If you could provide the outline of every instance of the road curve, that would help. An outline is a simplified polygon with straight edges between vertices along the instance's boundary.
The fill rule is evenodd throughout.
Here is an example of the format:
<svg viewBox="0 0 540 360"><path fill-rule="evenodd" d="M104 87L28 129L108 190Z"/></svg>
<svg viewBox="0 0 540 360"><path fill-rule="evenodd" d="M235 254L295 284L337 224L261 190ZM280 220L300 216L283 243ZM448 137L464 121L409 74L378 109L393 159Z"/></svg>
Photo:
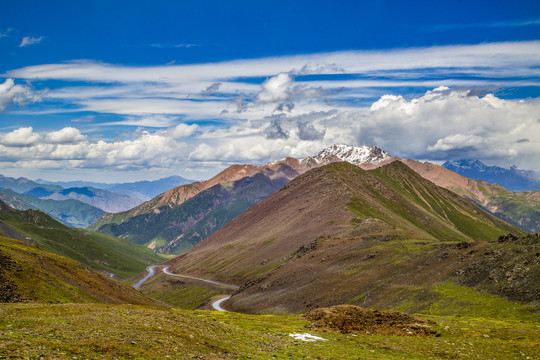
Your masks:
<svg viewBox="0 0 540 360"><path fill-rule="evenodd" d="M216 310L219 311L226 312L228 311L221 307L221 305L222 303L227 300L230 299L231 296L228 296L217 300L212 303L212 307Z"/></svg>
<svg viewBox="0 0 540 360"><path fill-rule="evenodd" d="M149 272L147 276L139 281L139 282L132 287L137 288L152 276L154 275L154 268L161 268L164 273L168 275L177 277L200 281L208 283L215 285L233 289L238 289L238 286L217 282L205 279L194 277L184 275L174 274L168 271L170 265L156 265L147 267L148 272Z"/></svg>
<svg viewBox="0 0 540 360"><path fill-rule="evenodd" d="M167 266L163 268L163 272L168 275L178 277L190 279L204 282L216 285L233 289L238 289L239 287L238 286L222 283L209 280L195 277L170 273L168 269L170 267L168 266Z"/></svg>
<svg viewBox="0 0 540 360"><path fill-rule="evenodd" d="M160 267L163 268L167 267L168 269L168 266L164 265L153 265L155 266L151 266L147 267L148 272L149 272L147 276L139 281L138 283L133 286L136 289L143 283L147 280L152 276L154 275L154 268Z"/></svg>

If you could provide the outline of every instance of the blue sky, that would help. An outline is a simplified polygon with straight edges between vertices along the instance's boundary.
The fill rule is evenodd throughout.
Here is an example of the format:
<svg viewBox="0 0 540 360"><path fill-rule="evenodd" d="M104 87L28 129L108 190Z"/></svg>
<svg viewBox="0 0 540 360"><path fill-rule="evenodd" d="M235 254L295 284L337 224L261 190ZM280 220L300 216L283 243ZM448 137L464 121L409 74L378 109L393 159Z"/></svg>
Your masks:
<svg viewBox="0 0 540 360"><path fill-rule="evenodd" d="M149 179L175 174L194 179L205 179L233 163L261 164L287 156L300 157L314 155L333 142L379 146L393 155L437 162L467 157L502 166L517 164L520 168L540 170L540 14L538 1L207 1L88 1L20 1L3 2L0 22L0 174L57 180L84 179L114 182Z"/></svg>

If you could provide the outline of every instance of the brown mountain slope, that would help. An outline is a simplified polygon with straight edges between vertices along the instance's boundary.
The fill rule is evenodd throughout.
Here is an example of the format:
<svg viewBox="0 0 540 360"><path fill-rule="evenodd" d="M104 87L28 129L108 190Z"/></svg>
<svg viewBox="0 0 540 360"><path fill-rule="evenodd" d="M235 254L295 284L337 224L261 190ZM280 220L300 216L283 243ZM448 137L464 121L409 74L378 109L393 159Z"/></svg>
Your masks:
<svg viewBox="0 0 540 360"><path fill-rule="evenodd" d="M120 224L108 224L99 228L100 232L123 238L135 243L146 245L158 252L173 254L180 254L213 233L250 207L278 190L299 174L287 164L279 164L274 168L265 168L252 175L233 182L218 184L197 194L179 205L172 207L163 206L151 213L138 215Z"/></svg>
<svg viewBox="0 0 540 360"><path fill-rule="evenodd" d="M164 207L172 208L180 205L197 194L218 184L233 182L252 175L263 170L275 170L280 164L289 166L299 171L303 167L297 159L290 158L286 158L263 166L245 165L233 165L224 170L209 180L183 185L172 189L161 194L146 202L141 204L130 210L117 213L110 213L106 214L89 227L90 230L97 230L105 224L120 224L136 216L160 211L159 208Z"/></svg>
<svg viewBox="0 0 540 360"><path fill-rule="evenodd" d="M302 312L317 306L328 306L347 302L359 303L367 291L371 306L379 306L395 292L422 288L425 284L449 279L455 265L452 258L447 265L440 265L443 254L460 248L458 244L495 240L500 235L519 230L481 210L459 196L427 181L402 163L395 162L376 170L364 171L348 163L336 163L312 170L296 178L279 191L246 211L220 230L185 253L170 261L173 272L202 276L243 286L227 303L234 310L253 312ZM434 271L422 271L420 276L410 276L431 264Z"/></svg>

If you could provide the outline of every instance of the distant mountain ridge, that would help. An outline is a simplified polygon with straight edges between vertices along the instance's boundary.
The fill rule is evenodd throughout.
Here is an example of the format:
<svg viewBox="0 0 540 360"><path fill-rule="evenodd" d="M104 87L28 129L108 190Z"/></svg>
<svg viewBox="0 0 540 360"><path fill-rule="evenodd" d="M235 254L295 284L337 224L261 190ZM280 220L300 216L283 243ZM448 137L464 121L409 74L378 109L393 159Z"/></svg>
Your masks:
<svg viewBox="0 0 540 360"><path fill-rule="evenodd" d="M66 182L58 181L54 182L41 179L36 180L36 182L41 184L56 185L66 188L81 187L92 187L141 198L142 200L146 201L162 193L175 187L193 182L194 181L178 176L171 176L151 181L139 181L127 183L104 183L84 181L70 181Z"/></svg>
<svg viewBox="0 0 540 360"><path fill-rule="evenodd" d="M279 170L276 175L288 168L285 178L290 180L311 169L332 163L348 160L364 170L374 169L399 159L374 146L357 147L341 144L336 144L320 151L317 155L301 159L285 158L262 166L246 165L233 165L207 181L191 183L174 188L128 211L112 214L106 214L95 222L89 229L127 238L139 244L145 244L160 252L177 254L203 239L240 214L239 209L245 210L256 202L245 203L240 207L235 207L242 195L238 189L232 190L236 181L254 176L258 172ZM510 205L494 206L495 200L500 202L500 197L482 202L476 200L480 191L469 187L466 195L457 188L459 194L473 200L477 204L497 214L502 218L529 231L536 229L540 224L540 214L533 206L535 200L530 197L523 198L524 202L518 210L509 211ZM434 167L426 169L409 164L416 171L438 185L448 187L431 173L437 173L439 169L450 171L440 167ZM521 197L510 192L496 191L503 199L512 198L508 203L512 204L516 201L522 201ZM275 188L270 193L266 190L257 198L258 202L279 188ZM198 214L186 221L187 208ZM209 213L220 214L218 219ZM209 190L220 183L223 186ZM463 179L459 174L451 173ZM502 211L510 215L500 214ZM211 196L217 197L212 201Z"/></svg>
<svg viewBox="0 0 540 360"><path fill-rule="evenodd" d="M10 189L19 193L24 193L38 187L42 187L48 190L59 190L63 189L63 187L56 185L51 184L44 186L41 184L28 179L23 177L18 178L8 177L0 175L0 189Z"/></svg>
<svg viewBox="0 0 540 360"><path fill-rule="evenodd" d="M21 200L21 195L29 195L44 200L50 200L61 201L73 199L97 208L105 212L118 212L130 209L144 201L148 197L138 193L132 193L128 190L114 192L89 186L65 188L57 184L43 184L21 177L17 179L0 175L0 189L11 190L19 194L17 196ZM74 203L66 208L66 203L53 205L53 203L46 204L42 201L40 206L37 205L38 201L26 201L26 204L33 203L30 207L42 210L61 221L72 226L89 226L88 222L92 222L96 219L87 218L85 221L80 217L81 213L77 214L78 211L90 212L90 208L78 210ZM15 206L14 198L14 194L10 194L9 198L4 196L4 200L11 202ZM18 208L22 209L26 206L19 202ZM77 219L68 220L73 216L78 217Z"/></svg>
<svg viewBox="0 0 540 360"><path fill-rule="evenodd" d="M289 165L287 159L282 162L276 162L260 168L249 166L234 166L217 175L218 180L227 179L208 188L204 188L217 181L215 177L206 183L198 183L186 185L173 189L130 211L118 214L107 214L89 228L100 232L124 238L139 244L144 244L158 252L173 254L181 253L219 229L251 206L262 200L279 189L300 173ZM298 161L292 163L298 165Z"/></svg>
<svg viewBox="0 0 540 360"><path fill-rule="evenodd" d="M447 161L441 166L468 178L485 181L492 184L496 183L511 191L519 191L540 190L540 176L537 172L518 169L515 165L508 169L496 166L489 166L478 160L462 159L463 160Z"/></svg>
<svg viewBox="0 0 540 360"><path fill-rule="evenodd" d="M307 166L308 168L325 165L338 161L345 161L358 166L366 170L378 167L389 163L397 159L384 151L375 146L364 146L358 147L342 144L334 144L334 145L327 147L314 157L307 157L300 161L304 164L312 164L312 166Z"/></svg>
<svg viewBox="0 0 540 360"><path fill-rule="evenodd" d="M106 213L104 211L96 207L74 199L63 200L41 199L35 196L27 194L20 194L9 189L5 190L0 190L0 199L12 207L18 210L36 209L44 212L51 216L56 220L66 225L81 228L86 228Z"/></svg>
<svg viewBox="0 0 540 360"><path fill-rule="evenodd" d="M32 195L42 199L62 200L75 199L103 210L107 212L118 212L130 209L140 204L140 200L127 195L125 195L101 189L89 187L79 187L56 190L51 190L41 187L37 187L26 192L25 194Z"/></svg>

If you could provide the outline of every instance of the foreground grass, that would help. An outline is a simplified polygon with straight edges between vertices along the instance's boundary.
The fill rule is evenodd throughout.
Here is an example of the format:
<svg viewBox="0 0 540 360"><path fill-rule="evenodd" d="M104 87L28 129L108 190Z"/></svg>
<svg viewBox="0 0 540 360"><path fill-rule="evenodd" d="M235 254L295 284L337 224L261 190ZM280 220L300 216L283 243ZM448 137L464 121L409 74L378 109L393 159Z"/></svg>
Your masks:
<svg viewBox="0 0 540 360"><path fill-rule="evenodd" d="M432 317L441 336L434 338L406 337L327 333L306 329L307 322L302 316L251 315L205 311L190 311L123 305L84 304L5 304L0 306L0 359L38 358L51 359L163 359L167 358L186 359L194 358L205 359L292 359L498 359L540 359L540 328L537 322L500 320L466 317ZM294 340L289 334L304 331L324 338L328 341L306 342Z"/></svg>

